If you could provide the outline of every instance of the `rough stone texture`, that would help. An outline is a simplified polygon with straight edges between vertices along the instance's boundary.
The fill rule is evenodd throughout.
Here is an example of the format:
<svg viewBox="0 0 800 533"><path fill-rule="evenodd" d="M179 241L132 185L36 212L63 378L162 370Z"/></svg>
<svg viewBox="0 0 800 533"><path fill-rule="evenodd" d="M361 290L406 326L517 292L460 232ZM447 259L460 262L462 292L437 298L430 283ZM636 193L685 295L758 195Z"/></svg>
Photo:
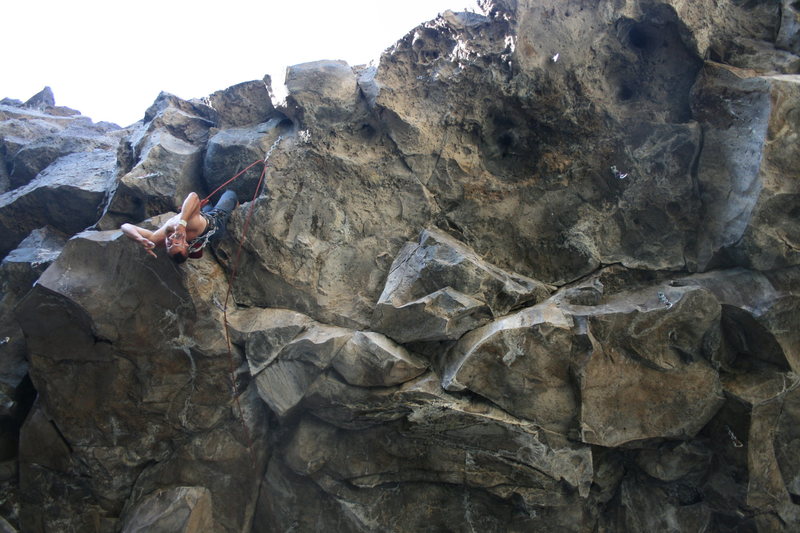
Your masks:
<svg viewBox="0 0 800 533"><path fill-rule="evenodd" d="M266 506L311 495L324 503L311 512L296 506L278 520L297 520L307 524L313 519L341 526L341 530L390 529L397 527L398 512L410 503L418 512L402 517L403 529L450 528L454 522L496 530L509 518L517 500L528 509L558 507L566 514L579 508L579 497L587 495L592 474L591 448L573 444L483 402L457 399L440 391L435 376L429 375L408 383L395 392L367 389L362 397L338 406L337 412L360 410L360 424L374 423L360 427L348 424L345 417L326 416L317 410L328 400L318 396L313 401L312 412L330 422L325 424L308 417L301 420L282 454L284 463L272 460L265 479L268 492L261 494ZM386 401L409 412L375 426L387 411ZM272 526L266 523L255 531L280 530L281 521ZM330 399L340 402L346 397L339 392Z"/></svg>
<svg viewBox="0 0 800 533"><path fill-rule="evenodd" d="M797 118L796 104L800 81L798 76L757 76L754 72L732 69L728 66L708 64L694 90L696 116L708 127L704 139L706 148L700 158L698 169L706 212L698 246L698 265L702 270L715 263L730 263L766 270L794 265L798 262L799 237L794 226L775 213L781 212L791 214L800 196L797 171L793 163L797 158L797 138L800 122Z"/></svg>
<svg viewBox="0 0 800 533"><path fill-rule="evenodd" d="M401 346L396 344L381 334L373 332L355 332L346 344L339 351L332 362L332 366L349 384L362 387L389 386L401 384L423 373L427 369L428 364Z"/></svg>
<svg viewBox="0 0 800 533"><path fill-rule="evenodd" d="M342 122L348 119L356 108L358 100L357 79L351 67L344 61L324 60L292 66L287 71L285 84L289 94L287 101L291 107L303 114L297 117L300 121L315 122L319 125Z"/></svg>
<svg viewBox="0 0 800 533"><path fill-rule="evenodd" d="M800 331L793 326L800 317L800 282L797 269L792 269L761 273L743 269L734 269L696 275L674 281L675 285L696 285L704 287L711 291L722 305L722 320L728 326L725 341L729 348L722 353L726 357L719 363L728 368L735 368L737 354L746 354L777 366L782 369L797 372L800 367Z"/></svg>
<svg viewBox="0 0 800 533"><path fill-rule="evenodd" d="M224 275L212 261L200 261L190 266L193 275L186 277L170 261L157 261L145 256L116 232L86 232L70 240L62 253L18 307L18 318L27 337L32 380L39 394L41 420L21 440L30 446L40 427L47 428L50 442L62 442L58 468L45 468L35 452L21 459L22 526L25 531L48 530L68 523L78 508L101 521L117 517L128 499L134 503L159 487L200 482L211 492L220 531L239 531L249 523L258 477L257 473L265 455L263 412L248 389L239 387L238 402L231 395L230 371L242 358L235 350L228 356L219 309L212 303L211 295L224 293ZM73 486L75 477L82 479L75 491L62 498L57 486ZM43 324L47 324L46 335L40 334ZM30 418L22 432L34 422ZM51 509L43 514L32 510Z"/></svg>
<svg viewBox="0 0 800 533"><path fill-rule="evenodd" d="M280 125L284 122L281 118L275 118L252 126L223 129L212 135L207 144L203 162L203 176L209 189L214 190L244 170L254 162L264 158L265 154L276 141L283 130ZM242 202L252 199L263 165L257 165L225 187L236 192Z"/></svg>
<svg viewBox="0 0 800 533"><path fill-rule="evenodd" d="M203 487L175 487L177 488L159 490L143 499L128 518L122 530L125 533L155 532L164 533L198 533L214 530L211 496L210 492Z"/></svg>
<svg viewBox="0 0 800 533"><path fill-rule="evenodd" d="M267 122L274 115L274 108L272 102L271 79L268 75L263 80L246 82L235 85L224 90L212 93L208 98L209 105L216 111L218 127L225 129L245 126Z"/></svg>
<svg viewBox="0 0 800 533"><path fill-rule="evenodd" d="M589 313L587 328L594 345L590 359L581 370L581 433L584 441L607 446L617 446L639 440L658 438L686 439L694 436L718 410L723 400L719 377L711 361L720 339L720 305L710 293L701 289L684 291L655 286L645 292L632 295L621 294Z"/></svg>
<svg viewBox="0 0 800 533"><path fill-rule="evenodd" d="M800 327L800 265L798 261L798 9L796 2L723 0L568 2L561 0L480 0L481 13L446 13L411 30L385 51L378 65L353 67L341 61L318 61L289 68L286 104L273 108L267 80L246 82L190 102L162 93L139 122L121 131L53 105L52 92L0 103L0 186L9 202L0 207L0 228L6 239L0 318L10 340L19 338L17 318L26 341L0 345L5 410L0 441L0 516L19 531L111 532L141 529L281 532L341 531L632 532L647 531L792 532L800 529ZM191 189L204 195L252 163L253 168L231 185L240 198L225 238L202 259L177 266L162 256L153 259L115 230L123 221L157 226ZM79 127L121 142L97 152L75 141ZM78 204L76 187L87 174L99 177L90 202ZM38 230L47 224L71 238L62 251ZM253 202L256 180L265 165L267 187ZM80 170L102 151L102 173ZM58 177L61 185L43 202L46 178ZM16 167L37 173L24 185Z"/></svg>
<svg viewBox="0 0 800 533"><path fill-rule="evenodd" d="M25 296L42 273L59 255L66 241L65 235L47 226L33 231L19 246L5 257L0 265L0 275L2 291L0 302L0 420L7 417L17 418L25 413L19 413L20 389L28 373L28 366L26 344L23 333L15 319L15 309L20 300Z"/></svg>
<svg viewBox="0 0 800 533"><path fill-rule="evenodd" d="M51 164L32 181L24 186L0 195L0 220L5 230L0 238L0 255L4 256L16 246L35 229L48 225L69 235L82 231L97 221L106 192L113 183L116 165L115 153L104 149L90 152L81 152L63 156Z"/></svg>
<svg viewBox="0 0 800 533"><path fill-rule="evenodd" d="M49 227L45 227L33 231L19 246L5 257L0 265L0 344L0 515L17 523L19 512L18 489L18 457L21 426L27 415L36 394L28 376L29 366L27 355L27 345L22 331L16 319L16 305L30 290L36 280L59 255L66 241L65 235ZM16 529L3 529L4 525L0 523L0 531L16 531Z"/></svg>
<svg viewBox="0 0 800 533"><path fill-rule="evenodd" d="M216 118L215 112L205 104L187 102L167 93L161 93L142 120L129 128L129 135L122 140L118 152L118 180L109 192L102 216L96 225L99 229L110 230L129 220L139 221L163 212L176 209L189 192L205 190L201 178L203 149Z"/></svg>
<svg viewBox="0 0 800 533"><path fill-rule="evenodd" d="M493 316L502 316L512 309L540 301L550 294L547 287L538 281L505 272L481 260L475 252L445 233L435 229L428 229L421 233L418 243L409 243L402 249L392 265L385 288L378 301L373 319L372 327L401 342L430 341L457 339L466 332L480 326Z"/></svg>
<svg viewBox="0 0 800 533"><path fill-rule="evenodd" d="M707 291L665 291L669 308L657 298L659 286L645 292L618 294L597 307L558 307L548 303L529 308L468 333L451 349L442 366L443 387L454 391L468 389L489 399L516 415L533 421L545 428L566 434L580 422L581 439L589 443L612 447L653 438L683 438L695 435L716 412L723 399L718 376L710 362L714 341L719 339L720 305Z"/></svg>
<svg viewBox="0 0 800 533"><path fill-rule="evenodd" d="M32 180L40 172L60 157L77 152L90 152L94 150L115 150L122 132L118 126L106 122L94 123L87 117L83 117L76 111L64 112L66 108L57 108L52 105L52 94L47 88L24 104L0 104L0 155L8 173L8 182L3 189L20 187Z"/></svg>

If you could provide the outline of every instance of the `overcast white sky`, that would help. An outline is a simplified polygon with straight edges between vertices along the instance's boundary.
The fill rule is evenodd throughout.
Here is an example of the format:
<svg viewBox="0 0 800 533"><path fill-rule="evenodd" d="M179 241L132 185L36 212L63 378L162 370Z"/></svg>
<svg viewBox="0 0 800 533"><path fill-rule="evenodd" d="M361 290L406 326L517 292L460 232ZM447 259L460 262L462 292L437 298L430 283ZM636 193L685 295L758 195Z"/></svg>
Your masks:
<svg viewBox="0 0 800 533"><path fill-rule="evenodd" d="M25 101L46 86L52 87L57 105L72 107L97 122L105 120L126 126L140 119L162 89L185 99L202 97L231 85L272 75L275 92L282 95L285 70L289 65L322 59L342 59L353 65L368 63L418 24L431 19L444 10L477 10L476 0L300 0L224 0L209 3L192 0L142 0L121 2L113 0L11 0L2 3L3 27L0 31L0 98L7 97Z"/></svg>

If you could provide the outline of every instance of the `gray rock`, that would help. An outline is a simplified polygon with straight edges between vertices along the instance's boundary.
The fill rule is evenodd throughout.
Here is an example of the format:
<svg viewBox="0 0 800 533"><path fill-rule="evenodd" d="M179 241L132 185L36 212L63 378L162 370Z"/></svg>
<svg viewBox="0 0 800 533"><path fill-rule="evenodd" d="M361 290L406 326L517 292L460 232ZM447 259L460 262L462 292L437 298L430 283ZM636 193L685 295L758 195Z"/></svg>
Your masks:
<svg viewBox="0 0 800 533"><path fill-rule="evenodd" d="M558 305L554 303L543 303L490 323L467 334L451 349L442 362L443 386L449 390L471 390L489 399L518 416L532 420L546 428L564 433L574 429L579 418L583 441L610 447L657 437L682 437L695 435L716 412L722 402L722 392L718 376L710 361L719 340L720 307L716 299L704 290L675 291L667 293L668 305L656 298L657 288L651 288L647 292L621 294L597 307ZM623 396L637 401L621 400Z"/></svg>
<svg viewBox="0 0 800 533"><path fill-rule="evenodd" d="M581 407L580 418L582 441L607 446L632 445L638 441L656 438L692 438L712 418L724 401L719 376L711 362L719 346L721 307L711 293L702 289L653 288L639 293L622 294L586 314L586 327L592 338L592 352L579 371ZM664 298L657 297L660 291Z"/></svg>
<svg viewBox="0 0 800 533"><path fill-rule="evenodd" d="M93 123L90 118L81 116L79 112L68 108L54 106L53 94L48 86L24 104L6 99L0 106L0 154L5 164L4 171L8 170L8 182L3 189L23 186L31 180L41 171L58 158L71 153L91 151L97 149L114 150L118 144L121 133L119 126L105 122Z"/></svg>
<svg viewBox="0 0 800 533"><path fill-rule="evenodd" d="M582 339L573 332L574 323L572 317L554 306L544 303L494 321L465 335L449 352L441 365L442 385L446 390L459 391L467 389L492 401L516 416L532 420L548 430L564 433L575 423L580 401L571 376L571 369L587 347Z"/></svg>
<svg viewBox="0 0 800 533"><path fill-rule="evenodd" d="M232 326L237 340L245 345L245 352L259 395L277 415L285 416L300 403L314 380L328 368L341 349L351 338L353 330L320 324L301 314L289 311L264 309L247 311L232 315Z"/></svg>
<svg viewBox="0 0 800 533"><path fill-rule="evenodd" d="M146 494L164 486L187 485L198 468L209 473L204 486L212 493L214 513L224 531L238 531L249 521L253 506L246 502L255 497L253 481L258 479L264 458L264 414L255 392L238 386L239 400L234 399L229 379L242 358L236 350L227 353L221 310L215 306L210 295L225 293L224 275L216 264L208 259L185 265L191 274L185 276L169 260L149 258L119 232L85 232L70 240L58 260L48 268L18 308L18 318L28 340L30 374L45 410L68 451L66 471L54 476L40 471L36 449L32 449L26 487L56 487L72 479L85 479L80 490L59 491L54 488L44 500L23 488L23 505L33 514L46 515L49 524L72 521L74 504L94 509L94 520L115 522L135 484ZM40 331L43 323L48 324L46 336ZM232 505L231 497L244 505Z"/></svg>
<svg viewBox="0 0 800 533"><path fill-rule="evenodd" d="M332 362L332 367L343 376L348 383L359 387L392 386L411 380L426 371L428 367L427 363L384 336L374 332L355 332L349 340L337 353Z"/></svg>
<svg viewBox="0 0 800 533"><path fill-rule="evenodd" d="M43 95L32 108L10 98L0 101L0 191L50 173L63 157L102 139L120 140L98 229L76 235L73 190L55 193L56 214L32 206L0 207L1 233L19 240L47 223L73 237L32 288L37 250L20 263L20 281L4 285L2 319L19 318L37 402L20 431L18 468L15 428L6 417L0 437L0 513L19 530L113 532L163 519L164 529L186 529L191 512L211 516L219 531L649 531L796 531L800 525L797 375L800 347L796 214L797 7L793 1L687 0L596 2L481 0L482 14L448 12L409 31L371 67L326 60L290 67L286 104L272 110L268 86L255 80L188 102L163 92L138 123L124 130L91 121ZM224 240L202 259L180 265L147 256L115 230L124 221L158 224L193 190L204 194L263 156L280 135L283 139L270 156L266 190L249 204L256 178L248 175L233 186L241 196ZM185 489L202 505L183 504ZM99 211L80 205L81 216Z"/></svg>
<svg viewBox="0 0 800 533"><path fill-rule="evenodd" d="M300 109L299 121L314 126L323 123L336 123L346 120L355 111L358 94L357 89L357 78L351 67L345 61L323 60L290 66L286 73L287 102Z"/></svg>
<svg viewBox="0 0 800 533"><path fill-rule="evenodd" d="M119 140L118 136L110 134L103 128L97 128L90 120L83 117L76 117L62 129L49 127L50 131L48 135L36 138L23 144L16 142L20 145L17 150L9 154L8 160L10 167L10 184L12 188L21 187L27 184L56 160L64 156L81 152L86 153L99 150L106 151L116 150Z"/></svg>
<svg viewBox="0 0 800 533"><path fill-rule="evenodd" d="M0 195L0 223L6 229L0 238L0 255L4 256L18 245L33 230L48 225L69 235L82 231L96 222L99 216L99 209L108 190L113 184L116 162L114 153L107 150L96 150L91 152L75 153L61 157L25 186Z"/></svg>
<svg viewBox="0 0 800 533"><path fill-rule="evenodd" d="M720 354L724 359L719 363L729 370L736 366L737 357L745 355L759 359L782 369L797 372L800 367L800 332L789 325L797 321L798 283L800 272L796 267L771 273L762 273L741 269L715 271L674 280L672 285L701 286L712 292L722 305L723 324L727 349Z"/></svg>
<svg viewBox="0 0 800 533"><path fill-rule="evenodd" d="M163 489L149 495L138 504L124 524L122 531L126 533L152 532L167 533L199 533L215 529L211 500L211 493L204 487L175 487L168 489Z"/></svg>
<svg viewBox="0 0 800 533"><path fill-rule="evenodd" d="M283 120L279 118L252 126L224 129L217 132L208 141L203 161L203 175L209 190L214 190L255 162L263 160L283 130L279 126ZM263 165L257 165L249 171L230 183L226 188L236 191L243 202L253 197L261 173L264 169Z"/></svg>
<svg viewBox="0 0 800 533"><path fill-rule="evenodd" d="M581 497L588 494L592 465L590 447L565 442L554 435L478 401L455 398L440 391L432 375L406 384L394 393L397 405L412 406L407 421L381 424L352 431L324 424L311 417L303 418L280 457L285 457L285 467L275 460L267 472L267 483L275 489L262 494L262 505L273 509L286 498L296 498L294 491L317 491L325 508L313 512L324 513L333 524L342 521L344 508L356 514L344 523L388 525L392 517L416 507L414 493L444 502L440 508L409 519L417 527L424 523L439 524L443 513L449 517L451 505L466 498L476 524L486 524L496 531L505 506L516 500L528 510L560 509L565 513L581 508ZM385 402L382 390L364 389L364 396L350 407L355 412ZM402 497L393 498L389 507L364 497L369 492L382 494L391 485ZM498 499L494 512L485 507L489 494ZM313 405L314 413L322 412L324 401L319 395ZM291 483L278 483L287 476L296 480ZM337 394L330 397L334 402L344 396ZM463 484L463 488L452 490L454 484Z"/></svg>
<svg viewBox="0 0 800 533"><path fill-rule="evenodd" d="M118 178L105 203L102 216L97 224L97 228L103 230L117 229L123 222L136 222L178 208L190 192L203 191L202 168L204 148L217 115L208 106L183 100L167 93L162 93L147 111L143 120L130 127L127 135L120 144Z"/></svg>
<svg viewBox="0 0 800 533"><path fill-rule="evenodd" d="M798 85L792 77L760 77L751 72L735 70L723 65L706 65L695 91L694 104L698 118L709 127L699 161L698 173L703 189L703 200L707 207L698 245L698 268L702 270L717 263L733 263L758 269L772 269L797 264L797 229L790 220L780 217L795 201L797 191L785 177L795 147L791 140L796 128L785 120L787 106L791 107L798 97Z"/></svg>
<svg viewBox="0 0 800 533"><path fill-rule="evenodd" d="M800 508L793 500L796 489L797 468L796 453L789 451L796 447L798 383L796 375L779 371L772 366L755 364L748 373L725 374L723 382L728 400L719 413L703 431L718 460L718 465L707 479L703 488L707 500L720 515L730 515L733 509L749 506L758 507L763 513L759 528L787 531L798 522ZM731 483L738 478L742 483Z"/></svg>
<svg viewBox="0 0 800 533"><path fill-rule="evenodd" d="M408 235L418 232L429 213L429 206L423 189L410 172L396 161L380 139L375 138L367 143L375 150L367 150L356 144L352 133L343 133L350 151L338 155L306 149L299 134L285 139L272 155L267 185L267 195L256 200L242 254L235 294L237 301L249 306L290 308L308 315L321 322L356 329L368 329L374 306L383 288L391 260L407 237L398 238L397 224ZM234 212L229 228L236 239L240 239L248 211L240 209ZM233 257L236 252L233 241L221 246L228 257ZM357 182L371 184L366 187L344 185Z"/></svg>
<svg viewBox="0 0 800 533"><path fill-rule="evenodd" d="M270 119L274 112L271 90L271 79L268 75L261 81L256 80L237 84L221 91L217 91L208 96L209 105L217 112L217 123L219 128L232 128L243 127L266 122Z"/></svg>
<svg viewBox="0 0 800 533"><path fill-rule="evenodd" d="M652 477L667 482L674 481L692 476L695 483L703 477L709 468L712 458L712 451L698 443L688 442L681 442L677 444L670 443L655 449L648 449L640 451L636 457L637 465L646 473Z"/></svg>
<svg viewBox="0 0 800 533"><path fill-rule="evenodd" d="M188 101L166 92L161 92L153 103L146 111L142 121L145 124L150 124L152 128L167 127L175 135L183 140L192 144L208 139L208 127L215 124L217 116L213 108L204 102L192 100Z"/></svg>
<svg viewBox="0 0 800 533"><path fill-rule="evenodd" d="M569 305L584 305L591 306L598 305L602 300L604 292L604 287L602 283L599 279L595 278L590 285L579 285L565 289L557 298L563 298Z"/></svg>
<svg viewBox="0 0 800 533"><path fill-rule="evenodd" d="M59 255L66 241L65 235L48 227L35 230L20 243L19 247L8 254L0 265L0 355L0 418L6 420L6 428L2 433L5 437L11 429L11 435L16 441L16 432L26 413L22 410L29 399L21 397L23 391L20 388L28 372L28 367L26 343L22 331L17 323L15 309L20 300L26 295L40 275Z"/></svg>
<svg viewBox="0 0 800 533"><path fill-rule="evenodd" d="M52 90L49 86L27 100L24 104L25 107L42 108L51 107L55 105L55 98Z"/></svg>
<svg viewBox="0 0 800 533"><path fill-rule="evenodd" d="M466 332L480 326L491 318L504 315L512 309L544 299L550 293L545 285L532 279L506 272L483 260L471 249L445 233L433 228L422 231L418 243L409 243L402 249L392 265L384 290L378 302L373 319L373 328L386 334L399 342L426 341L457 339Z"/></svg>
<svg viewBox="0 0 800 533"><path fill-rule="evenodd" d="M602 518L608 530L633 531L698 531L709 530L714 522L712 511L706 503L694 501L699 497L691 488L684 487L682 491L647 483L632 476L627 476L620 485L619 507Z"/></svg>
<svg viewBox="0 0 800 533"><path fill-rule="evenodd" d="M800 55L800 8L794 3L787 0L783 0L781 4L781 19L780 28L776 40L776 46L790 51L796 55Z"/></svg>

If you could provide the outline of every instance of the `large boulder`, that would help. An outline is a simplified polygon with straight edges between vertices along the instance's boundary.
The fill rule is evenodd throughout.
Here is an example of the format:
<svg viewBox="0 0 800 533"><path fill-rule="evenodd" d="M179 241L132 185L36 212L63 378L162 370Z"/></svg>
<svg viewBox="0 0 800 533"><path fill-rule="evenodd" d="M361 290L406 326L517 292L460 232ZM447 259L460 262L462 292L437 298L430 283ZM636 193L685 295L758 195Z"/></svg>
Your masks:
<svg viewBox="0 0 800 533"><path fill-rule="evenodd" d="M37 279L52 262L58 257L66 241L65 235L47 226L33 231L17 248L6 256L0 265L0 357L0 420L5 421L2 432L4 441L8 438L12 439L8 445L1 445L6 458L8 451L16 451L17 431L26 414L30 393L25 390L28 371L27 348L23 333L16 320L16 306L30 290Z"/></svg>
<svg viewBox="0 0 800 533"><path fill-rule="evenodd" d="M489 399L517 416L531 420L545 428L567 434L579 428L583 442L612 447L658 438L688 438L700 431L721 406L723 399L719 376L711 363L720 339L720 305L710 292L700 289L678 289L655 286L639 292L617 294L594 306L546 302L492 322L465 335L446 355L442 364L443 387L452 391L469 390Z"/></svg>
<svg viewBox="0 0 800 533"><path fill-rule="evenodd" d="M798 372L800 365L800 331L792 325L798 322L800 309L800 269L795 267L783 270L763 273L739 268L694 275L674 280L673 285L703 287L711 291L722 305L722 317L727 348L721 354L723 358L718 362L724 369L735 370L739 356L748 356L773 365L782 370Z"/></svg>
<svg viewBox="0 0 800 533"><path fill-rule="evenodd" d="M784 217L797 204L800 194L793 166L797 156L796 139L800 125L791 112L800 97L800 80L795 76L758 76L752 71L737 70L725 65L707 64L694 90L695 115L706 127L704 149L698 161L698 175L706 208L698 240L698 269L724 264L734 264L762 270L769 270L798 264L800 260L797 250L800 245L800 230L793 217Z"/></svg>
<svg viewBox="0 0 800 533"><path fill-rule="evenodd" d="M285 417L301 403L318 378L330 369L334 369L342 375L347 382L357 387L388 386L409 381L427 370L428 364L383 335L372 332L359 332L344 328L321 324L302 314L286 310L254 308L231 313L230 324L234 342L243 346L259 395L278 416Z"/></svg>
<svg viewBox="0 0 800 533"><path fill-rule="evenodd" d="M797 432L799 411L798 379L793 375L781 372L772 367L753 361L749 372L727 375L723 381L727 402L703 433L713 447L717 466L706 479L703 492L715 512L731 521L739 510L760 509L760 515L754 518L759 531L781 531L800 523L800 505L796 505L798 490Z"/></svg>
<svg viewBox="0 0 800 533"><path fill-rule="evenodd" d="M323 124L334 124L348 119L355 110L359 98L356 73L345 61L323 60L290 66L286 75L287 101L291 108L297 109L299 121L316 129Z"/></svg>
<svg viewBox="0 0 800 533"><path fill-rule="evenodd" d="M583 441L606 446L632 445L638 441L661 438L685 439L694 437L716 413L723 403L722 386L713 362L721 337L721 305L708 290L690 288L684 289L656 286L637 293L616 295L585 314L586 327L592 338L592 354L579 371L581 405L580 414L581 436Z"/></svg>
<svg viewBox="0 0 800 533"><path fill-rule="evenodd" d="M208 96L209 105L217 112L217 125L221 128L243 127L267 122L274 112L274 107L272 102L271 79L268 75L261 81L256 80L237 84L221 91L217 91Z"/></svg>
<svg viewBox="0 0 800 533"><path fill-rule="evenodd" d="M276 149L286 128L281 126L285 119L279 117L254 125L222 129L212 135L208 141L203 159L203 174L207 188L214 190L233 179L225 188L235 191L242 201L250 200L255 193L261 174L265 170L263 164L256 164L252 169L237 177L241 173L248 167L265 159L272 149ZM269 179L265 185L269 187Z"/></svg>
<svg viewBox="0 0 800 533"><path fill-rule="evenodd" d="M244 242L234 294L238 302L249 306L289 308L307 314L320 322L358 329L369 329L374 305L380 295L393 259L402 245L428 223L432 205L424 188L410 171L396 159L391 149L378 134L360 130L343 132L331 141L336 147L317 146L303 140L301 133L286 137L272 155L266 193L252 205L234 212L229 228L236 239ZM234 240L221 245L227 257L236 255ZM242 239L249 208L253 213L246 238Z"/></svg>
<svg viewBox="0 0 800 533"><path fill-rule="evenodd" d="M68 235L73 235L92 225L98 220L101 207L108 191L113 185L116 166L116 157L114 151L96 150L65 155L50 165L28 184L0 195L0 222L5 229L0 237L0 256L4 256L16 246L35 229L48 225Z"/></svg>
<svg viewBox="0 0 800 533"><path fill-rule="evenodd" d="M200 475L212 496L213 513L223 531L240 531L249 521L252 508L246 501L254 496L265 454L263 413L254 391L239 381L233 371L242 360L237 350L227 350L221 310L214 305L212 295L225 293L224 275L212 260L197 261L184 272L163 257L154 260L118 232L85 232L70 240L58 260L48 268L18 307L18 318L28 341L31 378L39 394L39 408L23 429L23 446L29 451L21 460L22 520L23 530L47 530L89 512L89 523L115 523L129 499L133 506L144 496L165 485L189 485ZM63 450L58 469L47 468L41 456L50 447L36 448L32 442L42 430ZM81 490L61 492L55 488L76 478L85 479Z"/></svg>
<svg viewBox="0 0 800 533"><path fill-rule="evenodd" d="M421 234L417 243L408 243L400 252L391 267L384 290L376 307L372 327L401 342L454 340L492 318L507 314L510 310L540 301L549 295L548 289L544 284L524 276L506 272L484 261L470 248L442 231L428 228Z"/></svg>
<svg viewBox="0 0 800 533"><path fill-rule="evenodd" d="M380 65L375 80L382 88L375 101L406 161L438 201L441 213L454 227L469 228L469 245L493 263L550 283L564 283L589 273L601 263L621 262L629 266L652 268L683 268L686 250L692 249L699 204L694 198L692 165L700 146L700 129L690 121L689 90L702 61L683 43L674 14L640 14L641 20L630 19L626 13L598 5L575 10L554 2L524 2L511 6L494 1L489 17L466 24L455 16L434 21L411 32L395 46ZM663 36L658 45L635 38L645 33ZM608 60L598 69L597 51L604 50ZM533 35L548 35L547 41L530 42ZM459 96L465 89L473 96L467 101ZM582 144L567 140L580 137Z"/></svg>
<svg viewBox="0 0 800 533"><path fill-rule="evenodd" d="M477 400L456 398L441 391L434 375L428 374L397 387L364 389L347 402L340 401L348 395L341 388L352 389L331 375L319 382L310 404L313 413L329 422L323 423L315 417L301 418L284 448L268 467L261 499L262 510L284 508L290 511L277 513L279 524L295 520L301 523L318 520L341 525L336 528L347 531L366 527L391 528L397 516L404 516L402 530L416 530L426 527L445 528L445 524L463 521L461 505L469 507L473 523L493 532L502 529L513 506L519 505L530 517L555 511L580 517L592 476L592 455L589 446L571 443ZM305 493L321 503L310 512L285 503L299 501ZM360 425L354 426L347 414L360 418ZM383 415L393 409L397 415L390 419ZM274 530L265 523L257 531ZM422 501L434 501L436 505L420 505Z"/></svg>
<svg viewBox="0 0 800 533"><path fill-rule="evenodd" d="M89 152L95 150L115 150L124 131L119 126L105 122L94 123L90 118L82 116L77 111L55 106L52 90L48 86L24 103L4 100L0 108L0 157L8 171L8 182L3 184L3 192L9 188L21 187L33 179L40 172L60 157L77 152Z"/></svg>
<svg viewBox="0 0 800 533"><path fill-rule="evenodd" d="M210 492L203 487L176 487L171 489L161 489L150 495L138 504L127 520L122 531L126 533L142 533L146 532L173 533L200 533L214 528L213 515Z"/></svg>

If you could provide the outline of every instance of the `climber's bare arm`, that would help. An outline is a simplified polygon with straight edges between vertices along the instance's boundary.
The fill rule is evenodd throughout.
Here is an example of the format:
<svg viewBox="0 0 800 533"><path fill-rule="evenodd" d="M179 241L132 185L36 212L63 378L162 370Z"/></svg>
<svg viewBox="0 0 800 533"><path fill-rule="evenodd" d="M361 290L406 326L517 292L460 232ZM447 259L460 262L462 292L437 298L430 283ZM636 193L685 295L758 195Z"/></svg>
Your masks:
<svg viewBox="0 0 800 533"><path fill-rule="evenodd" d="M157 257L153 249L158 246L165 244L167 236L177 233L186 238L186 232L188 228L193 236L202 232L205 226L205 221L200 215L201 203L198 195L192 191L186 198L183 203L179 214L172 217L157 230L152 231L127 223L123 224L120 229L129 238L140 244L150 256ZM181 221L187 222L183 225Z"/></svg>
<svg viewBox="0 0 800 533"><path fill-rule="evenodd" d="M187 221L199 214L201 206L201 202L197 193L191 192L186 197L182 205L180 213L180 218Z"/></svg>
<svg viewBox="0 0 800 533"><path fill-rule="evenodd" d="M124 235L138 243L142 246L150 256L157 257L153 250L156 246L164 243L166 235L165 231L165 227L160 228L154 232L125 222L120 228Z"/></svg>

